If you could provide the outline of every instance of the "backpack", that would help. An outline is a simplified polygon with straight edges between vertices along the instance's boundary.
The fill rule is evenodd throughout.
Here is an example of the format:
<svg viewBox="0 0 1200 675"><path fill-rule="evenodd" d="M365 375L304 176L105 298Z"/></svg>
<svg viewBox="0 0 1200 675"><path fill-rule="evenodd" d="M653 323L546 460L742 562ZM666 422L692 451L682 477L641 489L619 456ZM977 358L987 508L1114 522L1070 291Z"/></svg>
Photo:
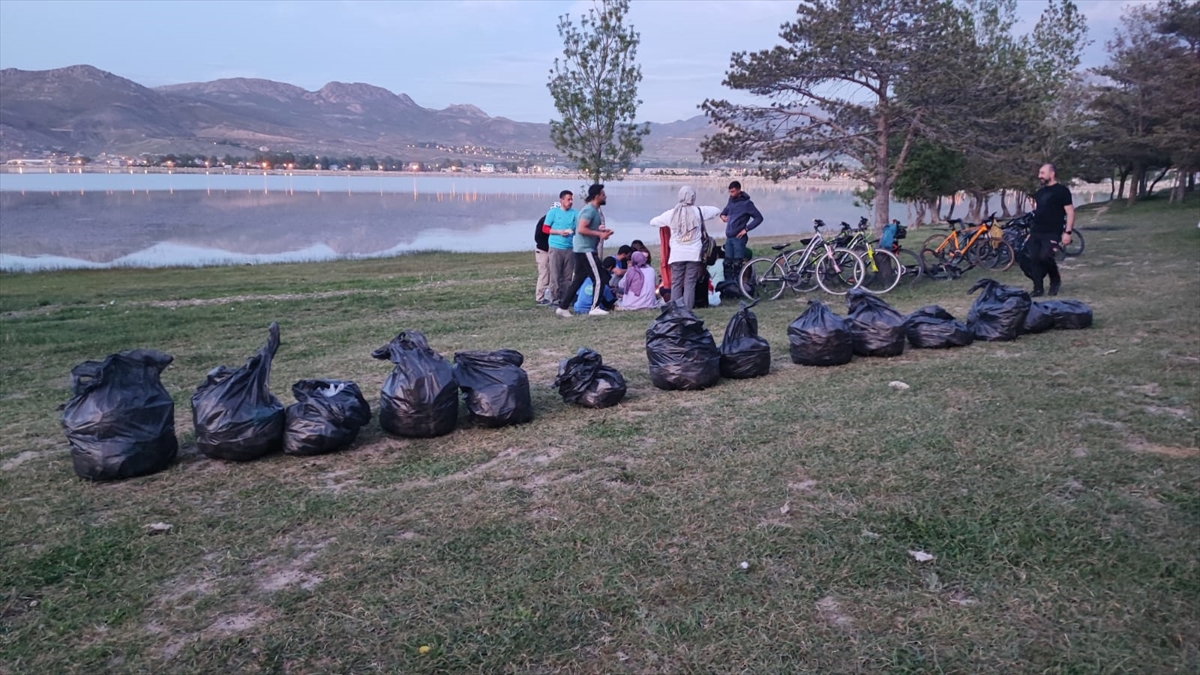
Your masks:
<svg viewBox="0 0 1200 675"><path fill-rule="evenodd" d="M704 225L704 220L703 213L700 207L696 207L700 215L701 229L701 247L700 260L705 266L709 266L715 263L718 258L718 252L715 241L708 233Z"/></svg>

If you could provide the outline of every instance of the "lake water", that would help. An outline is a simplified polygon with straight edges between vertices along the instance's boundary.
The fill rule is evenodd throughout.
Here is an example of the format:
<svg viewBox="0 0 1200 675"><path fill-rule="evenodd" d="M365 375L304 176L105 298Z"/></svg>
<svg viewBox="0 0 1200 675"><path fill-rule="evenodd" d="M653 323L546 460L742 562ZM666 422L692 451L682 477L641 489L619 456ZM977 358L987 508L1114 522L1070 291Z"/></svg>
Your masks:
<svg viewBox="0 0 1200 675"><path fill-rule="evenodd" d="M390 256L409 251L436 250L491 252L533 250L533 226L564 188L580 193L580 179L494 178L450 176L270 175L95 173L71 174L0 174L0 271L30 271L46 269L241 264ZM851 188L829 184L798 186L746 179L742 182L766 218L754 235L784 235L810 232L812 219L855 222L869 211L855 206ZM607 184L606 222L615 232L610 247L640 239L653 246L659 236L647 221L673 206L681 182L622 181ZM699 204L725 205L727 179L700 179L691 183L697 190ZM895 204L894 213L903 219L906 206ZM1078 194L1077 203L1089 198Z"/></svg>

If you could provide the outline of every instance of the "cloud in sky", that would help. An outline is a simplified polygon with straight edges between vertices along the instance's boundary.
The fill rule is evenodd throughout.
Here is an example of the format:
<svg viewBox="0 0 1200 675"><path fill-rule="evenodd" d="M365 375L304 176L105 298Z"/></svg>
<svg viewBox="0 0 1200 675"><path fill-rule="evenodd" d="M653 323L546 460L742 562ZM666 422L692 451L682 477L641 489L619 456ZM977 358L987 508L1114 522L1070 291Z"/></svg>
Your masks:
<svg viewBox="0 0 1200 675"><path fill-rule="evenodd" d="M332 80L366 82L408 94L421 105L437 108L456 103L473 103L491 114L527 121L544 121L555 115L546 84L548 71L562 47L555 28L560 14L585 12L590 0L445 0L438 2L361 0L283 1L175 0L171 2L110 1L3 0L0 4L0 67L38 70L87 63L150 86L240 76L274 79L314 90ZM639 57L643 72L641 117L662 122L694 116L704 98L739 98L720 85L733 52L766 49L778 43L779 26L795 17L796 3L784 0L691 0L633 0L629 19L642 36ZM1092 43L1085 56L1085 65L1098 65L1104 61L1104 42L1109 39L1124 6L1138 0L1076 0L1090 22ZM1023 28L1031 29L1045 3L1037 0L1019 1Z"/></svg>

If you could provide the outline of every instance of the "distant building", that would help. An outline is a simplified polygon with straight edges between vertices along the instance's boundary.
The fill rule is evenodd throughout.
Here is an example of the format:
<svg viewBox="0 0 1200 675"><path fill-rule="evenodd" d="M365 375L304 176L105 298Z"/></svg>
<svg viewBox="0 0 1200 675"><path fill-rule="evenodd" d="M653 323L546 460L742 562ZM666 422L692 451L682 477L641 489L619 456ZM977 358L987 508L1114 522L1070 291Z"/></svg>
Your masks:
<svg viewBox="0 0 1200 675"><path fill-rule="evenodd" d="M480 170L481 173L496 173L496 168L493 164L489 163L483 165Z"/></svg>

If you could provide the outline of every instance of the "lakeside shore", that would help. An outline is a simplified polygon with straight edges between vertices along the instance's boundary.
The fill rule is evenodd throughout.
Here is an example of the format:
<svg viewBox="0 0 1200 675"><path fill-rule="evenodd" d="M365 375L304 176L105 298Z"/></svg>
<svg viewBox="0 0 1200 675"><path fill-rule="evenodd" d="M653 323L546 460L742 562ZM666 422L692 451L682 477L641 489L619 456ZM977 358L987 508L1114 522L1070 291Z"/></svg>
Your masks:
<svg viewBox="0 0 1200 675"><path fill-rule="evenodd" d="M92 174L166 175L293 176L367 177L378 178L453 177L489 179L538 179L587 180L587 176L579 173L493 173L458 171L376 171L243 169L85 166L81 167L12 166L2 165L0 175L59 174L69 175ZM704 175L628 174L621 180L630 181L679 183L684 182L717 182L736 180L767 184L772 182L757 176L731 173ZM849 178L836 177L828 179L814 178L791 178L778 181L778 185L828 185L840 187L861 187L862 182Z"/></svg>
<svg viewBox="0 0 1200 675"><path fill-rule="evenodd" d="M399 179L408 178L521 179L588 181L588 176L578 173L492 173L457 171L377 171L241 169L138 167L108 167L94 166L74 167L18 166L0 165L0 175L75 175L88 174L111 175L192 175L227 176L296 176ZM845 177L818 178L810 177L796 177L773 181L755 175L729 172L705 175L630 174L616 182L649 182L708 185L715 185L734 180L740 181L747 187L827 187L840 190L864 188L866 183L856 179ZM1070 184L1070 189L1091 193L1111 191L1110 184L1074 182Z"/></svg>

